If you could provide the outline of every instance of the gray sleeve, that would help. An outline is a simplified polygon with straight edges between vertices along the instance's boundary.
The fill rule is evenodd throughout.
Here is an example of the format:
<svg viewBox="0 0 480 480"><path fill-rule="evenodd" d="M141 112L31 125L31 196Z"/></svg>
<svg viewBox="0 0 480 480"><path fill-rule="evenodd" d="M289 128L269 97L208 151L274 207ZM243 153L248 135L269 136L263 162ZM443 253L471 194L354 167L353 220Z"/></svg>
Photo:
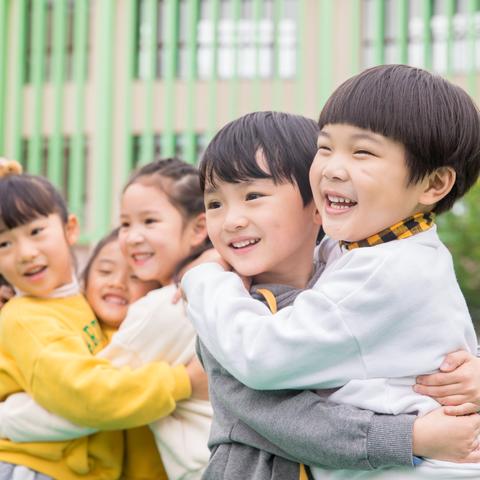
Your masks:
<svg viewBox="0 0 480 480"><path fill-rule="evenodd" d="M221 377L221 394L218 398L231 413L266 439L281 449L297 462L313 466L323 466L340 469L370 469L386 466L412 466L412 437L413 423L416 417L412 415L382 415L350 406L335 404L310 391L274 391L266 392L249 389L223 370Z"/></svg>

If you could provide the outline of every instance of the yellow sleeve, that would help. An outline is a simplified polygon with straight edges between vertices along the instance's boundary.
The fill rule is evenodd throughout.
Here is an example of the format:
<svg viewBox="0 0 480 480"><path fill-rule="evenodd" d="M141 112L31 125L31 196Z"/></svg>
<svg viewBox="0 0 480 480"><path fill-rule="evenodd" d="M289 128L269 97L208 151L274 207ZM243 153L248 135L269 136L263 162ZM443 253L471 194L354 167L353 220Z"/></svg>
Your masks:
<svg viewBox="0 0 480 480"><path fill-rule="evenodd" d="M187 398L192 394L188 376L183 366L173 367L164 362L151 363L135 370L129 368L115 369L108 361L92 356L80 332L76 333L48 315L25 319L20 315L6 315L2 317L1 338L6 353L12 357L25 382L22 386L40 404L49 410L78 424L106 430L124 429L147 424L170 413L175 409L176 401Z"/></svg>

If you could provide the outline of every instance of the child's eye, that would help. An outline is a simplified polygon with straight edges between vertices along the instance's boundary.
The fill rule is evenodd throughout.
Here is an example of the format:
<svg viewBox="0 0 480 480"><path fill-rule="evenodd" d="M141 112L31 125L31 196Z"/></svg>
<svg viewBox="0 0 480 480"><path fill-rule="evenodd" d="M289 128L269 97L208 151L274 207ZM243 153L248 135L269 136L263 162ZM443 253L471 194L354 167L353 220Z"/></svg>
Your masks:
<svg viewBox="0 0 480 480"><path fill-rule="evenodd" d="M331 148L325 145L317 145L317 150L323 152L330 152L331 150Z"/></svg>
<svg viewBox="0 0 480 480"><path fill-rule="evenodd" d="M133 274L131 274L130 277L131 280L136 281L140 281L139 277Z"/></svg>
<svg viewBox="0 0 480 480"><path fill-rule="evenodd" d="M100 269L96 271L101 275L105 275L104 276L108 275L112 273L111 270L104 269Z"/></svg>
<svg viewBox="0 0 480 480"><path fill-rule="evenodd" d="M129 222L123 221L122 223L121 221L120 228L123 229L128 228L130 226Z"/></svg>
<svg viewBox="0 0 480 480"><path fill-rule="evenodd" d="M42 227L36 227L31 230L31 235L33 236L37 235L43 231L45 229Z"/></svg>
<svg viewBox="0 0 480 480"><path fill-rule="evenodd" d="M206 208L209 209L217 209L221 207L221 203L218 201L209 201L208 203L207 201Z"/></svg>
<svg viewBox="0 0 480 480"><path fill-rule="evenodd" d="M9 246L10 242L6 241L0 241L0 249L1 249L5 248Z"/></svg>
<svg viewBox="0 0 480 480"><path fill-rule="evenodd" d="M158 220L154 218L146 218L144 221L145 224L147 225L151 224L159 222L158 221Z"/></svg>
<svg viewBox="0 0 480 480"><path fill-rule="evenodd" d="M246 199L247 201L252 200L258 199L265 196L265 195L262 194L257 192L251 192L246 195Z"/></svg>
<svg viewBox="0 0 480 480"><path fill-rule="evenodd" d="M365 156L365 155L369 156L373 156L375 155L371 152L367 150L361 149L354 151L355 156L356 155L361 155Z"/></svg>

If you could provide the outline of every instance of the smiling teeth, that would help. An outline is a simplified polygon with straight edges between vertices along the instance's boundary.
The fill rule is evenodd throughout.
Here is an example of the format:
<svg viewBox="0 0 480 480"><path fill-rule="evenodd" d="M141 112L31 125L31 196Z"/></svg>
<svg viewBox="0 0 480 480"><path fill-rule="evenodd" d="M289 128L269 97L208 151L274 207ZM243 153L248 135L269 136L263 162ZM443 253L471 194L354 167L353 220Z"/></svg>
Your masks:
<svg viewBox="0 0 480 480"><path fill-rule="evenodd" d="M45 267L44 266L40 266L36 268L30 270L25 273L27 275L34 275L42 271Z"/></svg>
<svg viewBox="0 0 480 480"><path fill-rule="evenodd" d="M108 303L120 305L127 305L127 301L123 298L116 295L105 295L103 299Z"/></svg>
<svg viewBox="0 0 480 480"><path fill-rule="evenodd" d="M335 203L357 203L353 201L344 197L340 197L329 195L327 197L330 202Z"/></svg>
<svg viewBox="0 0 480 480"><path fill-rule="evenodd" d="M253 244L257 243L258 240L257 240L251 239L253 240L248 240L240 242L236 242L232 243L232 246L235 248L243 248L249 245L253 245Z"/></svg>
<svg viewBox="0 0 480 480"><path fill-rule="evenodd" d="M144 260L150 257L152 255L148 253L143 253L141 254L133 254L132 256L134 260Z"/></svg>

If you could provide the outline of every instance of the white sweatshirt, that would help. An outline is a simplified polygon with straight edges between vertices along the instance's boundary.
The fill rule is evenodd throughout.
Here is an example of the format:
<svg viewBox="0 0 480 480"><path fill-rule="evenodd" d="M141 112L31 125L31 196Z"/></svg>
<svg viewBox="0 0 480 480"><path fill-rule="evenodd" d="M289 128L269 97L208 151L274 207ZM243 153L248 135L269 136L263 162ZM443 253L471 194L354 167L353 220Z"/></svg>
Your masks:
<svg viewBox="0 0 480 480"><path fill-rule="evenodd" d="M409 238L374 246L341 252L338 246L332 249L332 240L326 239L323 248L331 253L326 269L313 289L301 293L292 305L272 315L262 303L251 298L236 275L212 264L202 265L185 274L182 285L188 299L188 313L206 347L231 374L250 387L258 389L325 389L344 386L330 396L332 401L349 404L381 413L427 412L438 406L434 400L417 394L411 389L417 375L436 371L447 353L460 349L476 352L477 342L467 307L456 280L450 253L440 241L434 228ZM460 465L426 460L413 472L394 471L392 478L414 478L417 474L433 478L480 478L480 465ZM364 478L365 472L314 470L315 478Z"/></svg>
<svg viewBox="0 0 480 480"><path fill-rule="evenodd" d="M129 366L135 368L153 361L165 361L173 365L186 364L195 354L195 332L185 313L183 301L175 305L171 303L176 287L172 285L152 291L129 307L127 316L118 331L114 334L110 344L97 355L109 359L115 367ZM169 478L187 480L199 479L208 462L210 454L207 444L213 412L208 401L190 399L178 403L175 411L167 417L161 419L150 425L153 433ZM81 437L93 433L93 429L78 426L47 411L33 401L26 393L11 395L4 403L0 403L0 436L17 442L46 441L57 441Z"/></svg>

